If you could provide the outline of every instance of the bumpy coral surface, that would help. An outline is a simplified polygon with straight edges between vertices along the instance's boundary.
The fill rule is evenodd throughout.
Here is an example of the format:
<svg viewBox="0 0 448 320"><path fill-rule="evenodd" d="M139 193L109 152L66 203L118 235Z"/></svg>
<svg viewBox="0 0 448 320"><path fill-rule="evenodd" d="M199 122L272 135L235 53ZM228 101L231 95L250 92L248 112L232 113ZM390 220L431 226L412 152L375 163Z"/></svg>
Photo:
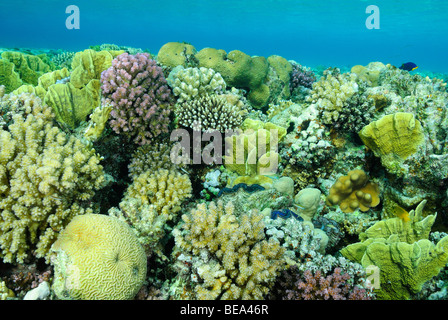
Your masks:
<svg viewBox="0 0 448 320"><path fill-rule="evenodd" d="M49 107L41 105L39 98L30 95L29 99L35 100L23 114L14 114L13 123L8 127L8 131L0 130L0 224L2 231L0 238L1 256L5 262L22 262L32 250L37 257L46 257L50 246L55 240L58 234L73 217L90 211L84 202L89 201L104 182L103 168L99 163L100 157L90 148L73 136L68 136L53 124L53 115Z"/></svg>
<svg viewBox="0 0 448 320"><path fill-rule="evenodd" d="M169 117L171 110L172 96L161 68L157 66L156 62L150 59L148 54L142 53L138 53L134 56L124 53L113 59L111 67L102 73L101 80L101 88L103 94L112 106L110 125L116 133L121 133L133 139L134 142L142 145L148 143L160 134L168 131Z"/></svg>
<svg viewBox="0 0 448 320"><path fill-rule="evenodd" d="M231 202L224 204L221 200L216 203L212 202L200 204L188 214L182 215L183 223L179 229L174 230L176 245L180 253L178 259L186 259L192 261L190 269L183 272L184 276L190 277L193 287L190 298L205 299L261 299L266 296L276 276L282 268L283 264L282 256L284 251L277 240L271 239L267 241L264 232L263 215L256 211L248 212L235 212Z"/></svg>
<svg viewBox="0 0 448 320"><path fill-rule="evenodd" d="M179 103L206 95L221 94L226 88L226 83L220 74L212 69L202 67L200 68L183 68L181 65L173 69L167 79L168 83L173 91L174 95L178 97L177 103Z"/></svg>
<svg viewBox="0 0 448 320"><path fill-rule="evenodd" d="M340 177L331 188L327 200L327 205L334 205L338 204L343 212L352 212L358 208L362 211L366 211L370 208L378 205L380 201L379 196L379 189L378 185L372 182L368 181L369 178L363 170L352 170L345 176Z"/></svg>
<svg viewBox="0 0 448 320"><path fill-rule="evenodd" d="M214 131L224 132L227 130L232 130L240 126L243 121L245 112L239 105L229 103L225 97L218 95L205 95L193 100L189 100L181 104L176 104L175 114L176 114L179 124L185 127L191 128L197 131L209 132Z"/></svg>

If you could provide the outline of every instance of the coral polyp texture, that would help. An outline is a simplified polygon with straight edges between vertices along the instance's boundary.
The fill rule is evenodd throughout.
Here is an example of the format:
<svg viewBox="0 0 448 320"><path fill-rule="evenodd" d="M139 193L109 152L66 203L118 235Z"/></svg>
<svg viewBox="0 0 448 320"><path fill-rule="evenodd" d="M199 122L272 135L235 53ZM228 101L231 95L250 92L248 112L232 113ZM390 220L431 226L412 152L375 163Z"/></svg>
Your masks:
<svg viewBox="0 0 448 320"><path fill-rule="evenodd" d="M218 95L205 95L194 100L189 100L181 104L176 104L175 112L179 124L197 131L211 132L215 131L224 132L227 130L232 130L238 128L242 123L244 118L245 110L241 108L238 104L230 104L225 97Z"/></svg>
<svg viewBox="0 0 448 320"><path fill-rule="evenodd" d="M345 176L341 176L331 188L327 198L326 203L330 205L338 205L343 212L352 212L359 208L362 211L366 211L370 208L378 205L380 201L379 196L379 189L378 185L372 182L368 181L368 175L362 170L352 170Z"/></svg>
<svg viewBox="0 0 448 320"><path fill-rule="evenodd" d="M182 216L183 223L174 231L176 246L179 251L178 260L192 261L189 268L181 271L181 275L193 284L193 290L183 298L210 299L261 299L266 296L277 275L282 269L284 265L282 258L284 250L277 241L272 238L267 240L264 231L263 215L256 211L248 212L236 212L232 202L225 203L218 201L217 203L213 202L200 204L189 213Z"/></svg>
<svg viewBox="0 0 448 320"><path fill-rule="evenodd" d="M60 49L0 48L0 300L40 299L229 300L359 300L368 299L405 300L448 299L448 106L447 75L428 71L411 63L395 66L389 61L354 61L343 66L316 61L316 66L305 65L311 47L304 45L293 57L240 48L198 47L186 42L168 42L155 51L119 43L97 43L76 52Z"/></svg>
<svg viewBox="0 0 448 320"><path fill-rule="evenodd" d="M95 150L85 145L77 138L68 135L53 125L53 115L50 108L42 104L39 98L31 94L23 93L19 100L30 100L22 114L18 113L14 115L7 131L0 129L0 225L2 232L0 236L1 256L4 262L22 262L31 252L37 257L46 257L51 244L55 241L59 233L70 221L76 215L87 213L92 211L88 204L96 190L100 189L105 180L103 169L100 163L101 157L95 153Z"/></svg>
<svg viewBox="0 0 448 320"><path fill-rule="evenodd" d="M173 99L171 90L168 86L162 70L157 64L155 60L150 59L148 53L137 53L135 56L124 53L112 60L112 66L101 74L101 87L102 93L108 102L112 107L109 124L116 133L125 135L136 143L141 145L149 143L160 134L168 132L168 128L170 121L170 116Z"/></svg>
<svg viewBox="0 0 448 320"><path fill-rule="evenodd" d="M52 263L55 269L53 288L59 299L88 300L122 300L133 299L145 280L147 268L146 263L146 256L142 247L129 226L125 223L116 218L104 215L94 214L85 214L74 218L66 227L52 247Z"/></svg>

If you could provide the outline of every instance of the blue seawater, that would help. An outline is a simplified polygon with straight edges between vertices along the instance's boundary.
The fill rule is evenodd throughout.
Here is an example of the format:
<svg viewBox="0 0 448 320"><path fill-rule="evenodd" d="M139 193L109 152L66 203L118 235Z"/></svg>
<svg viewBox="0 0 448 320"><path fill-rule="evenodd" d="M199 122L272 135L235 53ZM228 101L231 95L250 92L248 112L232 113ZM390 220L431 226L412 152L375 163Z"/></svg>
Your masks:
<svg viewBox="0 0 448 320"><path fill-rule="evenodd" d="M251 55L267 56L276 54L308 66L352 66L358 64L365 65L374 60L399 66L404 62L413 61L419 66L419 71L448 72L447 54L448 48L448 1L444 0L240 0L168 0L164 1L148 0L118 1L52 0L31 1L17 0L1 0L0 5L0 47L13 48L49 48L76 51L83 50L91 45L110 43L148 49L155 54L164 43L172 41L185 41L191 43L199 50L205 47L219 48L228 51L237 49ZM79 29L66 29L66 20L69 16L65 9L72 4L79 8ZM379 9L379 29L366 28L366 21L372 12L365 9L372 4Z"/></svg>

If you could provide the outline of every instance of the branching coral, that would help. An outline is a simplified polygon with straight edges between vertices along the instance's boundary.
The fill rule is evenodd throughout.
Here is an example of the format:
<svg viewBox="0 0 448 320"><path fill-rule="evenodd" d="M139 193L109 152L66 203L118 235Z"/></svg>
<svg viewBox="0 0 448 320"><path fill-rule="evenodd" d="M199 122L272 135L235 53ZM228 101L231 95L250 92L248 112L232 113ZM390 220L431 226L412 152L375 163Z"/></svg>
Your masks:
<svg viewBox="0 0 448 320"><path fill-rule="evenodd" d="M189 100L181 104L176 104L175 112L179 124L185 127L191 128L198 131L209 132L216 131L223 132L237 128L242 124L246 110L242 109L239 104L230 104L224 96L214 95L206 95L197 99Z"/></svg>
<svg viewBox="0 0 448 320"><path fill-rule="evenodd" d="M183 68L181 65L172 70L167 79L168 83L172 89L175 96L179 96L177 102L180 103L206 95L211 95L223 93L226 88L226 83L220 74L212 69L202 67L200 68Z"/></svg>
<svg viewBox="0 0 448 320"><path fill-rule="evenodd" d="M116 133L122 133L132 139L137 143L142 145L150 142L161 133L168 132L169 118L172 99L171 91L168 87L161 68L157 66L156 61L149 59L149 55L144 53L138 53L134 56L124 53L113 59L111 67L102 73L101 80L101 87L103 94L112 106L110 125Z"/></svg>
<svg viewBox="0 0 448 320"><path fill-rule="evenodd" d="M293 289L286 290L286 295L283 299L290 300L371 300L371 296L367 290L353 284L350 274L344 272L339 268L335 268L331 274L325 275L319 270L313 273L309 270L305 270L302 275L302 276L295 280Z"/></svg>
<svg viewBox="0 0 448 320"><path fill-rule="evenodd" d="M183 223L174 230L178 258L187 261L191 261L188 268L183 270L179 275L190 279L192 291L189 298L206 299L263 299L268 293L277 275L284 266L283 250L278 242L274 239L266 240L264 230L263 215L256 211L248 212L235 212L231 201L225 204L222 201L198 204L189 214L182 215Z"/></svg>
<svg viewBox="0 0 448 320"><path fill-rule="evenodd" d="M50 108L35 102L24 114L14 114L13 122L6 131L0 130L0 225L2 232L0 237L1 255L5 262L23 262L26 256L33 250L36 257L46 257L49 249L59 233L74 216L92 211L88 206L84 207L83 202L89 202L95 193L104 183L103 167L99 164L100 158L93 149L87 147L78 139L73 136L68 136L53 124L53 115ZM38 102L40 98L30 96Z"/></svg>
<svg viewBox="0 0 448 320"><path fill-rule="evenodd" d="M132 184L128 188L123 199L120 203L119 208L113 208L109 210L109 215L117 217L127 223L131 226L139 241L143 246L148 254L153 253L157 254L160 258L165 259L163 252L163 245L159 242L165 235L169 227L168 222L174 219L177 213L181 210L181 206L184 201L191 196L192 189L190 180L188 176L180 174L176 170L159 169L156 171L148 170L135 177Z"/></svg>
<svg viewBox="0 0 448 320"><path fill-rule="evenodd" d="M339 69L335 68L336 69L328 69L324 71L324 76L318 81L313 84L313 88L308 99L312 103L317 105L322 117L322 122L325 124L331 124L339 119L339 114L342 109L346 107L348 99L358 92L358 85L356 81L356 74L341 74Z"/></svg>

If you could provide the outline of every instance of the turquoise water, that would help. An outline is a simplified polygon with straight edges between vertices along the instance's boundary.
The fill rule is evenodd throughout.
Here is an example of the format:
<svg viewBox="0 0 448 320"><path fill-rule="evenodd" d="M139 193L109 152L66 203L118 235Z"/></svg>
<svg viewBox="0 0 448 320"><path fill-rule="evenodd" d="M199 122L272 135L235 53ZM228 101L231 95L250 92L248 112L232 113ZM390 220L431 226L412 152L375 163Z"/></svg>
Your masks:
<svg viewBox="0 0 448 320"><path fill-rule="evenodd" d="M448 1L443 0L405 1L367 0L323 1L293 0L241 0L218 1L214 0L128 1L4 1L0 1L0 47L59 48L76 51L85 49L91 45L110 43L148 49L155 54L164 43L172 41L185 41L191 43L199 50L205 47L221 48L227 51L237 49L252 55L266 56L277 54L309 66L326 65L349 66L376 61L397 65L410 60L420 65L419 71L448 72L447 54L448 44ZM68 5L76 5L80 12L80 29L67 30L65 23L68 15L65 11ZM369 15L365 9L370 5L376 5L379 10L380 29L368 29L365 22Z"/></svg>

